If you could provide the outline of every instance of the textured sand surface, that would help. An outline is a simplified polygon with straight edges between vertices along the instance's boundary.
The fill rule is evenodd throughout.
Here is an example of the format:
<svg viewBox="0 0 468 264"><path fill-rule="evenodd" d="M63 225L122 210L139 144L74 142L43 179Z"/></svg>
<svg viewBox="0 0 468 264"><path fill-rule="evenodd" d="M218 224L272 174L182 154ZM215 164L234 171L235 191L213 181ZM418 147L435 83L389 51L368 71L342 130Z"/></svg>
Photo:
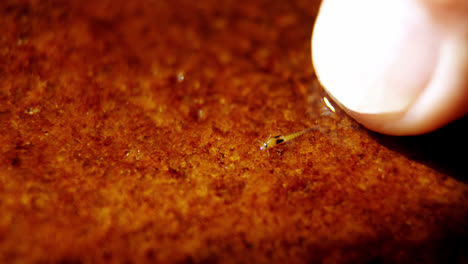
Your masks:
<svg viewBox="0 0 468 264"><path fill-rule="evenodd" d="M335 113L326 107L310 61L310 36L318 2L304 0L286 1L175 0L167 1L7 1L0 2L0 255L0 263L361 263L439 263L467 261L468 190L464 158L452 159L451 146L467 146L466 133L460 133L451 141L445 138L451 132L415 138L391 138L370 133L337 109ZM266 153L259 150L260 142L272 135L296 132L309 127L320 128ZM466 126L460 125L451 130L466 131Z"/></svg>

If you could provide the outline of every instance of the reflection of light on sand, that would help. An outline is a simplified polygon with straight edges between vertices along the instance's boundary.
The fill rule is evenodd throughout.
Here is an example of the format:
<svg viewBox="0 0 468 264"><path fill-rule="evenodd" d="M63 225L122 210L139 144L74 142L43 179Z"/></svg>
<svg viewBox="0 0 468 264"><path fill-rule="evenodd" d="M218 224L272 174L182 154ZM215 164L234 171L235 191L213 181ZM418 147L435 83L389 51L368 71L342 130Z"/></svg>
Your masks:
<svg viewBox="0 0 468 264"><path fill-rule="evenodd" d="M335 109L329 101L327 97L323 97L323 100L328 108L333 112L335 112Z"/></svg>

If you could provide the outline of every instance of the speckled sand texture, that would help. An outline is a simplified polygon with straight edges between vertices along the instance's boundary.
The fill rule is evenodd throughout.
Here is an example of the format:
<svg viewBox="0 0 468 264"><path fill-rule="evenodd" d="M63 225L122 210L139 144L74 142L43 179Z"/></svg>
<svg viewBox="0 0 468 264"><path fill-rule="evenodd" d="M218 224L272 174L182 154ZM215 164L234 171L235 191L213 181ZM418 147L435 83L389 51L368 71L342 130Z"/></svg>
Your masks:
<svg viewBox="0 0 468 264"><path fill-rule="evenodd" d="M468 189L465 178L457 177L423 158L431 157L431 149L417 156L399 140L370 133L340 111L333 112L322 102L324 94L315 77L310 58L310 34L319 3L312 1L229 0L39 1L3 0L0 6L0 263L421 263L467 262ZM267 153L259 150L260 142L272 135L292 133L314 126L321 127Z"/></svg>

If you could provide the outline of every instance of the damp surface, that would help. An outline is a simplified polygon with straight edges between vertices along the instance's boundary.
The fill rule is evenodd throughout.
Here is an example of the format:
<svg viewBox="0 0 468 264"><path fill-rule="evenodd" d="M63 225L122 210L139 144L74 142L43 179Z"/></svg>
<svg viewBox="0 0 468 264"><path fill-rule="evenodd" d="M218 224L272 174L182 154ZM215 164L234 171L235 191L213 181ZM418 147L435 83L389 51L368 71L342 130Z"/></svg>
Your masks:
<svg viewBox="0 0 468 264"><path fill-rule="evenodd" d="M466 120L448 128L459 133L455 139L445 141L451 132L438 132L424 137L394 138L371 133L348 117L327 99L315 76L310 57L310 36L318 6L315 1L213 1L7 1L0 3L0 161L0 262L47 263L200 263L315 263L438 263L466 261L468 205L467 171L463 159L454 154L452 146L466 146ZM267 151L260 151L261 142L272 136L294 133L312 127L320 128Z"/></svg>

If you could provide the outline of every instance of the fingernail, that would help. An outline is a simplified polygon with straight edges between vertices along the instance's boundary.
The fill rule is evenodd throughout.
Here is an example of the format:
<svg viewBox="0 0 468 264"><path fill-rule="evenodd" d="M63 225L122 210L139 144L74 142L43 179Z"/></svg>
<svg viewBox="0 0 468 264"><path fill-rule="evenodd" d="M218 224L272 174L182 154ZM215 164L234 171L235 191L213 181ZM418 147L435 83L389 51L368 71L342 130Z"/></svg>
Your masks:
<svg viewBox="0 0 468 264"><path fill-rule="evenodd" d="M312 41L312 57L317 76L322 84L329 93L339 104L355 112L377 114L382 113L403 112L414 102L430 81L439 57L441 38L438 27L433 24L429 15L417 1L405 0L391 0L385 1L363 0L354 1L342 0L325 0L322 5L314 29Z"/></svg>

